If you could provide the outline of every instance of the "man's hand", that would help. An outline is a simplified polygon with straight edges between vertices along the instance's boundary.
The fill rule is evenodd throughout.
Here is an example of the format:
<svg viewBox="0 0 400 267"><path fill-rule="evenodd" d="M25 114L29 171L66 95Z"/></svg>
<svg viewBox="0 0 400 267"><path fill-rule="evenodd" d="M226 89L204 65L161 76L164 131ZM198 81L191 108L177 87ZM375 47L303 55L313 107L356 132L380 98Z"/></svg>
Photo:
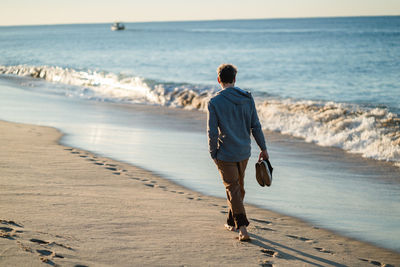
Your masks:
<svg viewBox="0 0 400 267"><path fill-rule="evenodd" d="M218 163L216 158L213 159L215 164L218 166Z"/></svg>
<svg viewBox="0 0 400 267"><path fill-rule="evenodd" d="M264 150L260 152L258 161L261 161L261 159L269 159L269 156L267 150Z"/></svg>

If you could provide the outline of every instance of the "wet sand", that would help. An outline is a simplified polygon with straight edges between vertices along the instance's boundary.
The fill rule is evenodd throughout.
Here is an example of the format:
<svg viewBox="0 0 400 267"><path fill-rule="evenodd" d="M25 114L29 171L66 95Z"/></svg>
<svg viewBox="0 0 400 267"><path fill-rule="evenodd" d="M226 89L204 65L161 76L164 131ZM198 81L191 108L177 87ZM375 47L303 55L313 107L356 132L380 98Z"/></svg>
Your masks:
<svg viewBox="0 0 400 267"><path fill-rule="evenodd" d="M225 200L200 194L175 184L146 170L81 150L59 145L62 133L52 128L4 122L0 122L0 247L0 266L43 266L50 265L73 266L77 265L96 266L179 266L183 265L196 266L210 265L215 266L392 266L400 264L400 254L341 236L329 231L312 226L297 219L247 205L246 209L251 223L249 229L252 242L242 243L236 240L237 233L226 231L223 226L227 209Z"/></svg>
<svg viewBox="0 0 400 267"><path fill-rule="evenodd" d="M150 170L172 181L203 194L224 198L225 194L217 171L209 156L205 132L206 114L202 112L177 108L80 100L56 95L39 93L42 87L52 90L54 85L28 79L10 81L0 78L0 113L3 120L54 127L65 133L60 142L65 145L85 150ZM338 148L322 147L305 142L301 139L270 132L264 132L267 139L267 144L274 168L274 186L267 189L259 187L255 180L254 167L246 169L246 201L259 207L299 218L322 228L333 230L343 235L368 242L400 252L399 242L396 237L400 235L400 230L397 225L399 220L399 204L396 197L400 189L400 169L389 164L365 159L358 155L349 154ZM258 149L253 141L251 162L255 163ZM159 164L153 164L156 156Z"/></svg>

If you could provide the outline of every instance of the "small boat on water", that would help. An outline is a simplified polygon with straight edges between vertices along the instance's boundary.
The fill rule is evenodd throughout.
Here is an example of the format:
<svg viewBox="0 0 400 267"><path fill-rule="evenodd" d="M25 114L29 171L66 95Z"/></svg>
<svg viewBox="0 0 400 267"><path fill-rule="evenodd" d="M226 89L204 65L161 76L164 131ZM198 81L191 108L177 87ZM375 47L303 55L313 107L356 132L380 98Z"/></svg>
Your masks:
<svg viewBox="0 0 400 267"><path fill-rule="evenodd" d="M119 22L115 22L111 27L112 32L113 31L124 30L125 28L124 24Z"/></svg>

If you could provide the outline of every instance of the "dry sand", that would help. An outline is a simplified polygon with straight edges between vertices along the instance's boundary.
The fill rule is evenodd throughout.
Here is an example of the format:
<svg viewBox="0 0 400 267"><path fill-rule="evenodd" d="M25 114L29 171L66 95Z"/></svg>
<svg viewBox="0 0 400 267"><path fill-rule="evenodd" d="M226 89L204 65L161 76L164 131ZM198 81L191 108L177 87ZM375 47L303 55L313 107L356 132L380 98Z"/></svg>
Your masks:
<svg viewBox="0 0 400 267"><path fill-rule="evenodd" d="M242 243L236 240L237 233L226 231L223 226L226 214L226 200L202 195L168 181L148 171L77 149L59 145L58 141L63 134L52 128L0 122L0 266L45 266L49 265L70 266L270 266L394 266L400 264L400 254L351 239L320 229L296 219L247 205L247 212L251 223L249 229L252 242Z"/></svg>

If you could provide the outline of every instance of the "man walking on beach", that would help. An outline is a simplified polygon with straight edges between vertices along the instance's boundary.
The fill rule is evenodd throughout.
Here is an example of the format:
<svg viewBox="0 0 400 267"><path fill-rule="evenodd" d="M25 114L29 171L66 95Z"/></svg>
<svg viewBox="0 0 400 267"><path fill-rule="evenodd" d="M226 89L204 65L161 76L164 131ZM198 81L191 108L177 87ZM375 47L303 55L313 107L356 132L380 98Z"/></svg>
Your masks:
<svg viewBox="0 0 400 267"><path fill-rule="evenodd" d="M261 150L259 158L267 159L269 158L266 148L264 137L255 106L254 100L251 93L234 86L236 81L237 68L231 64L222 64L217 68L218 78L218 82L222 89L217 95L210 99L208 106L208 133L209 151L220 173L226 189L227 199L229 206L229 212L227 220L226 228L232 231L239 230L239 241L246 241L250 240L246 227L249 225L243 203L245 193L244 186L244 175L248 160L251 154L251 143L250 134L252 134Z"/></svg>

